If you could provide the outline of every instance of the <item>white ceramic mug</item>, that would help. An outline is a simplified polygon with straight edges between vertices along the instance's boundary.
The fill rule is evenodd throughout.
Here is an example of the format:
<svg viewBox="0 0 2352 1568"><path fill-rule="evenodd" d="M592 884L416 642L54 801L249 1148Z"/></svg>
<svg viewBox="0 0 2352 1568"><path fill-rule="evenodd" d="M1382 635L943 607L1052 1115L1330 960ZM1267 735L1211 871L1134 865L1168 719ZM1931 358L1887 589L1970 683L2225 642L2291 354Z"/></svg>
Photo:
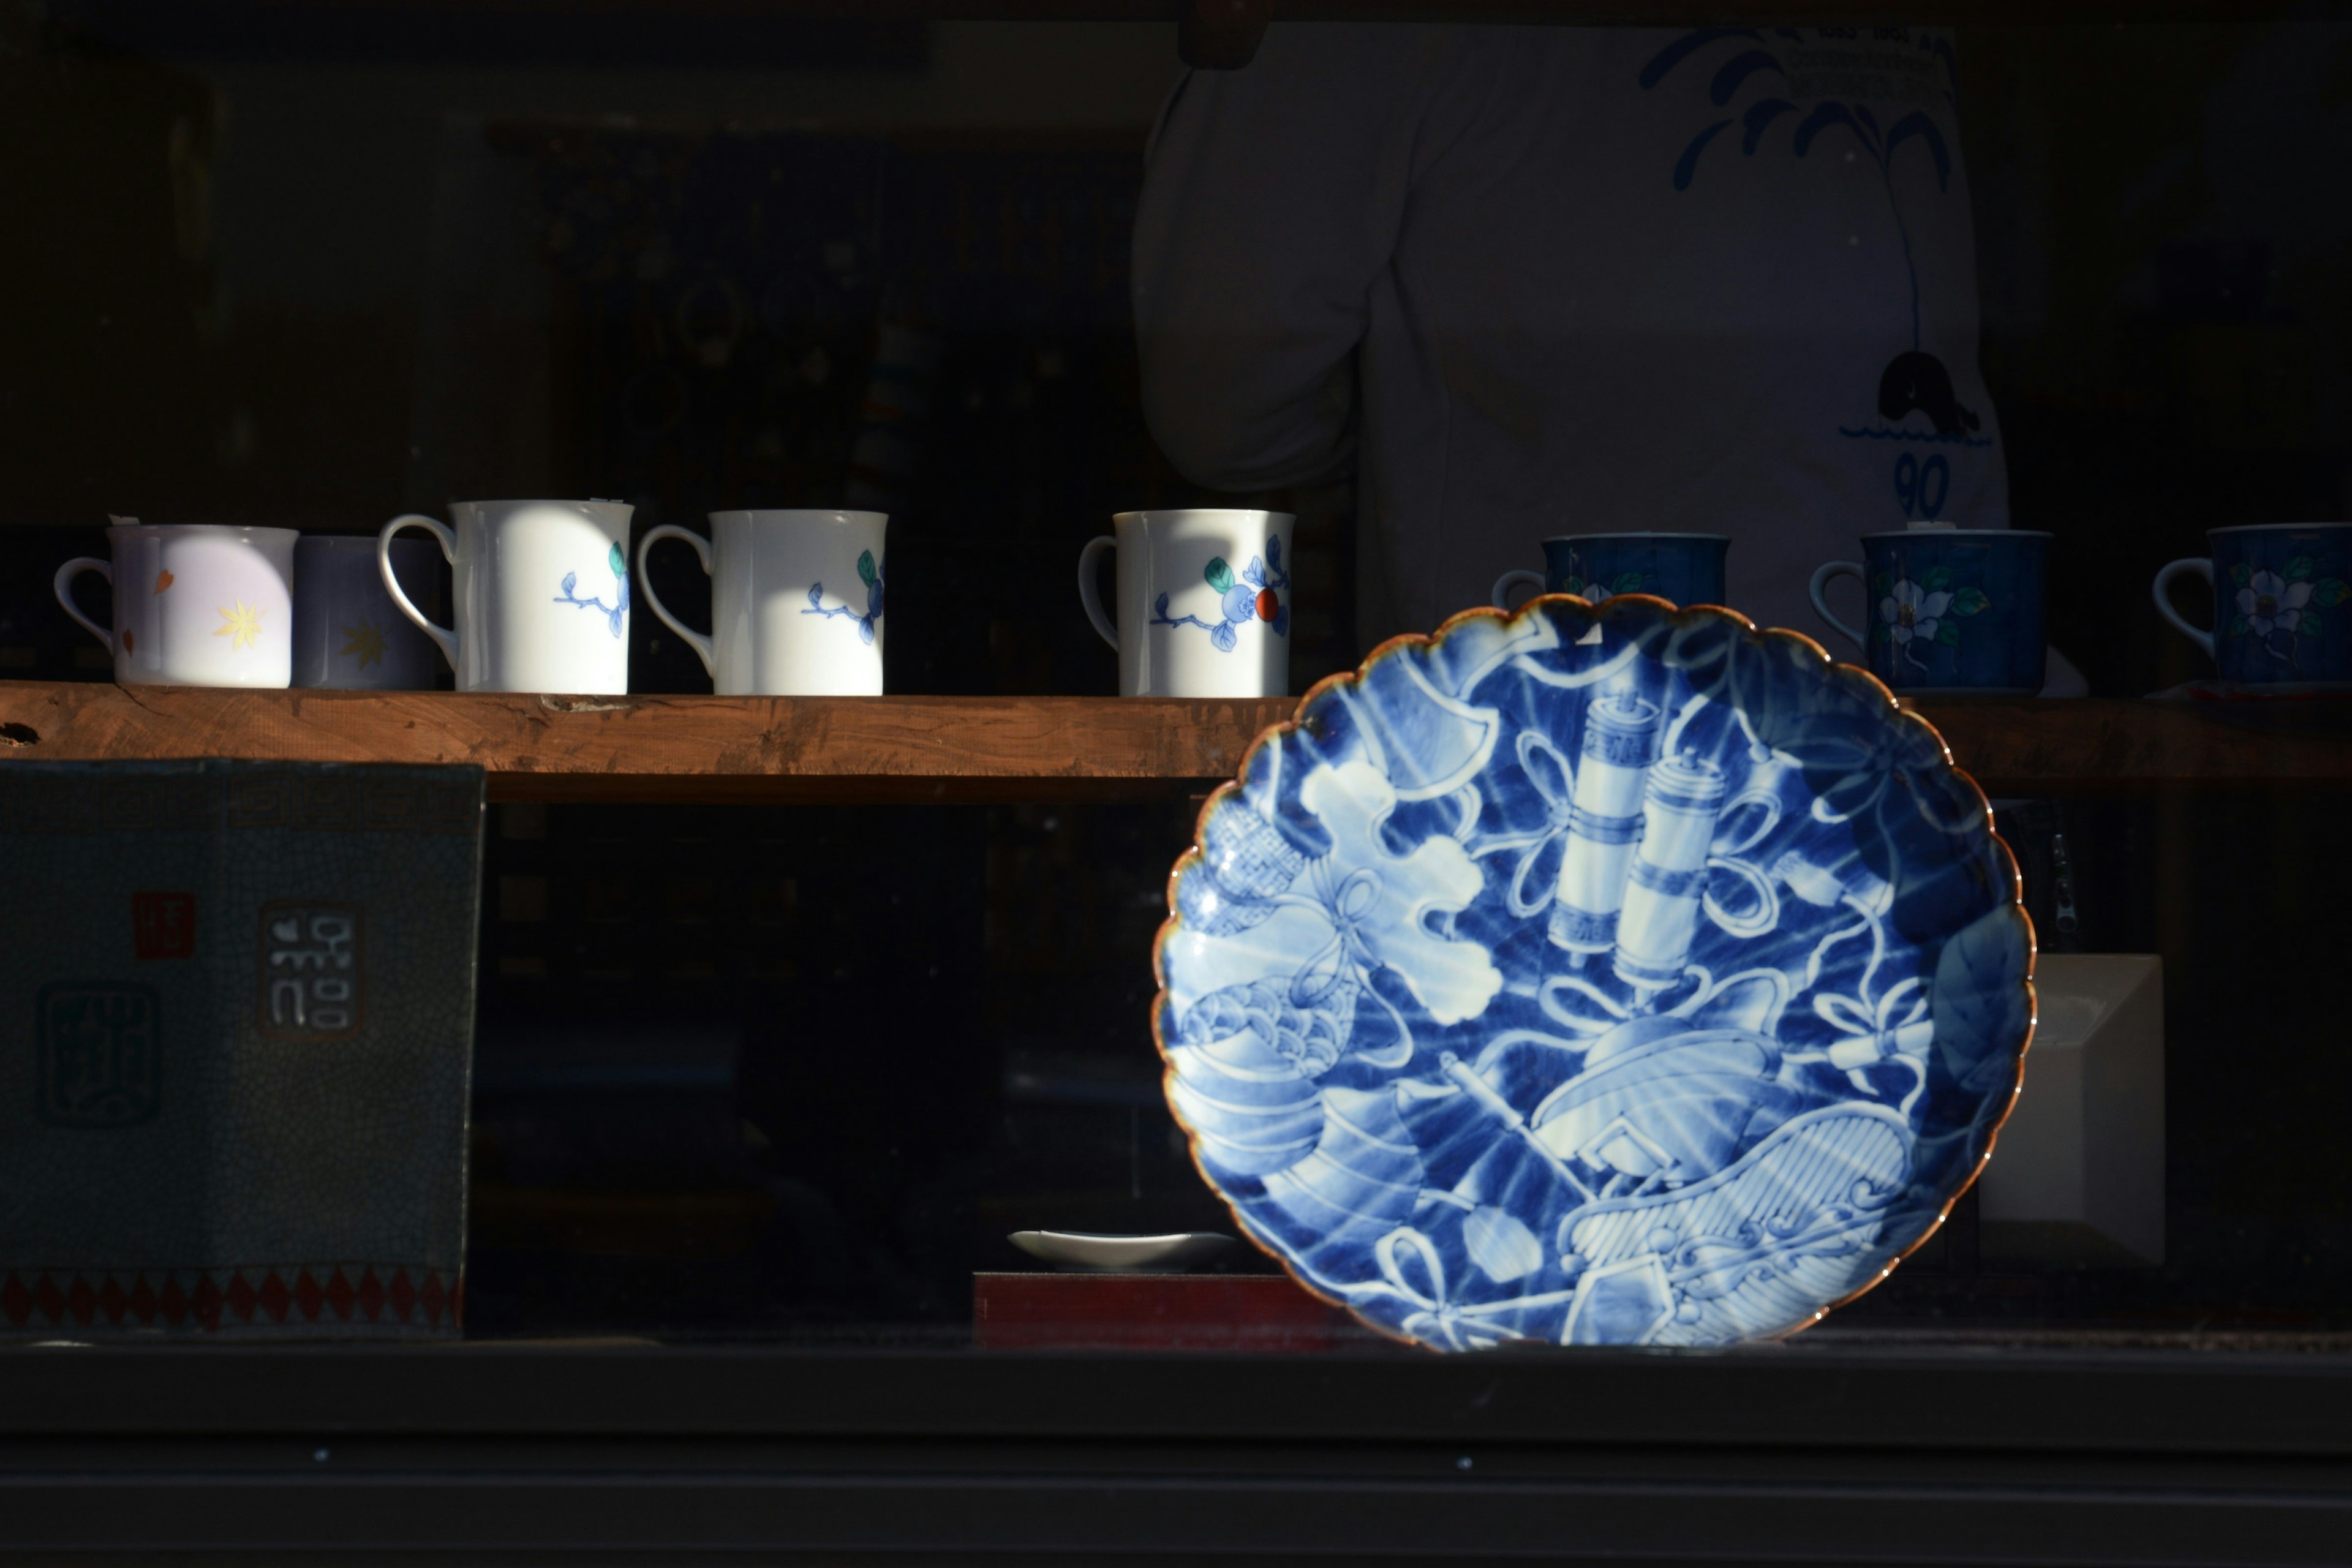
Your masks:
<svg viewBox="0 0 2352 1568"><path fill-rule="evenodd" d="M1224 699L1288 694L1292 513L1246 510L1190 509L1119 513L1114 519L1115 536L1097 537L1084 546L1078 566L1078 588L1086 612L1099 635L1118 653L1120 694ZM1096 584L1096 563L1103 550L1117 549L1117 626L1106 616Z"/></svg>
<svg viewBox="0 0 2352 1568"><path fill-rule="evenodd" d="M525 691L622 695L627 689L631 590L627 547L632 505L601 500L512 500L451 503L455 530L433 518L409 513L387 522L378 535L378 572L394 604L440 646L455 668L459 691ZM436 626L412 602L394 575L389 552L395 533L412 526L431 531L454 569L455 628Z"/></svg>
<svg viewBox="0 0 2352 1568"><path fill-rule="evenodd" d="M711 512L711 540L667 523L647 531L638 546L638 572L650 609L698 653L721 695L879 695L883 689L886 513L845 510L765 510ZM712 582L713 627L709 636L694 631L673 616L653 592L645 564L652 544L667 537L690 543Z"/></svg>
<svg viewBox="0 0 2352 1568"><path fill-rule="evenodd" d="M54 576L55 593L67 613L110 649L118 683L284 689L290 681L292 585L297 530L217 525L144 525L120 519L107 531L112 561L79 557L65 563ZM114 584L113 630L101 627L74 604L69 584L83 572L96 572Z"/></svg>
<svg viewBox="0 0 2352 1568"><path fill-rule="evenodd" d="M300 537L295 550L292 685L306 689L412 690L432 689L439 662L433 643L400 612L386 592L377 561L379 540L372 535L310 535ZM395 574L413 602L437 610L439 598L431 542L414 539L395 541L390 547Z"/></svg>

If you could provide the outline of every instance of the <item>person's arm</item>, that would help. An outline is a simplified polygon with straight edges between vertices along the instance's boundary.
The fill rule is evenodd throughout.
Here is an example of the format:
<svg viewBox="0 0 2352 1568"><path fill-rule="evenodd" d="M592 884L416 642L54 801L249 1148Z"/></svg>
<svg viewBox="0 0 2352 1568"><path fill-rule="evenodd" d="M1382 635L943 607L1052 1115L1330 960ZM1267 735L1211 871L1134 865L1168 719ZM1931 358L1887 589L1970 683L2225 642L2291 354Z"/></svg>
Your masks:
<svg viewBox="0 0 2352 1568"><path fill-rule="evenodd" d="M1373 282L1388 266L1405 208L1418 111L1416 83L1441 41L1432 28L1276 23L1245 69L1190 72L1172 97L1153 142L1134 232L1133 285L1146 420L1165 455L1191 480L1215 489L1244 491L1319 480L1345 470L1353 455L1354 350L1363 335Z"/></svg>

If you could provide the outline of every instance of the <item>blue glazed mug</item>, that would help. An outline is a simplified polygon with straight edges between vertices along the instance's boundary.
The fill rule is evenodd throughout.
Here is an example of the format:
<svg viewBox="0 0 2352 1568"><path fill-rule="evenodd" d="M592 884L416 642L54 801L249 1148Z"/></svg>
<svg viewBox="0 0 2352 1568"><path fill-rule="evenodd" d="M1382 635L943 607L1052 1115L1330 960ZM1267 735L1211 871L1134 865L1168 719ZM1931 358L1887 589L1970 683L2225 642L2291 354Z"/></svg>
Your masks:
<svg viewBox="0 0 2352 1568"><path fill-rule="evenodd" d="M2046 531L1916 527L1862 536L1865 561L1824 563L1812 576L1810 597L1822 618L1864 650L1868 669L1897 692L1918 695L2035 695L2044 685ZM1851 626L1831 611L1824 597L1828 584L1843 574L1861 579L1866 590L1866 630Z"/></svg>
<svg viewBox="0 0 2352 1568"><path fill-rule="evenodd" d="M1507 610L1510 592L1524 584L1541 593L1568 593L1597 602L1618 594L1637 593L1663 597L1679 605L1725 603L1725 561L1730 541L1727 535L1672 532L1626 532L1560 536L1542 541L1548 564L1542 573L1523 569L1505 573L1495 584L1491 599L1495 607Z"/></svg>
<svg viewBox="0 0 2352 1568"><path fill-rule="evenodd" d="M2153 583L2154 604L2161 616L2213 657L2221 679L2247 683L2352 684L2352 637L2341 610L2352 575L2352 522L2232 526L2209 531L2210 556L2176 560L2159 570ZM2208 632L2193 626L2170 605L2168 590L2172 581L2184 574L2203 576L2216 595L2215 630Z"/></svg>

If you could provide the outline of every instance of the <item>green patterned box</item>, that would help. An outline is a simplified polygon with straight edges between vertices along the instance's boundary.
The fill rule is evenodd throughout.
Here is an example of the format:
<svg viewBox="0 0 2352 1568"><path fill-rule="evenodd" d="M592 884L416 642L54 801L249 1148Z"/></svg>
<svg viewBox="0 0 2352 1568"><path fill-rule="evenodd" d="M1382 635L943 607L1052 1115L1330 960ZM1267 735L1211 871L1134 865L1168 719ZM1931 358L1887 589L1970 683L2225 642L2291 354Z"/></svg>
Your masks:
<svg viewBox="0 0 2352 1568"><path fill-rule="evenodd" d="M16 1336L455 1337L459 1330L483 800L479 768L205 762L0 764L0 1335Z"/></svg>

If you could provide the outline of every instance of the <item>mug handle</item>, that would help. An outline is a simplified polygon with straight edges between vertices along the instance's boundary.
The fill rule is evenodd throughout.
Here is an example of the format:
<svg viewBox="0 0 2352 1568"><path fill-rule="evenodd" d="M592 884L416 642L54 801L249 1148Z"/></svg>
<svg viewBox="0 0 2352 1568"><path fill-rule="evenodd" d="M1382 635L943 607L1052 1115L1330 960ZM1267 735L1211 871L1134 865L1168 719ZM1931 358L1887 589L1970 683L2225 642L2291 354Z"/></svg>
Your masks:
<svg viewBox="0 0 2352 1568"><path fill-rule="evenodd" d="M1533 587L1538 595L1544 591L1545 581L1541 573L1527 569L1517 569L1504 574L1495 581L1491 597L1492 606L1499 610L1509 610L1509 593L1522 584Z"/></svg>
<svg viewBox="0 0 2352 1568"><path fill-rule="evenodd" d="M1098 536L1083 546L1078 564L1078 591L1085 611L1097 632L1115 652L1119 647L1118 631L1107 615L1100 600L1096 580L1097 561L1102 552L1117 546L1114 536Z"/></svg>
<svg viewBox="0 0 2352 1568"><path fill-rule="evenodd" d="M636 551L637 584L658 619L694 648L715 683L716 678L713 637L695 632L685 626L666 608L652 586L646 563L651 544L663 538L674 537L689 543L696 551L706 576L714 574L709 542L699 535L677 525L662 524L650 529L640 541Z"/></svg>
<svg viewBox="0 0 2352 1568"><path fill-rule="evenodd" d="M117 652L115 636L93 621L81 611L71 595L70 585L75 577L85 572L94 572L104 577L111 586L114 581L110 562L99 559L84 557L69 560L59 568L53 580L54 592L60 605L70 617L96 637L110 654Z"/></svg>
<svg viewBox="0 0 2352 1568"><path fill-rule="evenodd" d="M2215 588L2211 562L2208 557L2177 559L2159 570L2153 582L2152 591L2155 606L2162 617L2198 645L2210 659L2217 658L2214 634L2193 626L2175 609L2169 600L2168 590L2171 582L2179 575L2191 574L2203 577L2210 592ZM2221 622L2218 591L2214 595L2216 626Z"/></svg>
<svg viewBox="0 0 2352 1568"><path fill-rule="evenodd" d="M1825 590L1830 582L1842 575L1849 575L1866 584L1868 576L1864 563L1852 562L1832 562L1821 566L1811 577L1809 590L1811 602L1820 616L1860 648L1867 652L1867 640L1863 633L1849 626L1832 612L1825 600Z"/></svg>
<svg viewBox="0 0 2352 1568"><path fill-rule="evenodd" d="M455 541L451 530L437 520L419 514L404 514L391 521L380 531L377 554L381 577L394 604L440 647L454 670L458 668L458 652L454 631L433 623L414 605L398 581L392 565L389 552L394 537L405 527L423 527L434 534L451 565L456 566Z"/></svg>

